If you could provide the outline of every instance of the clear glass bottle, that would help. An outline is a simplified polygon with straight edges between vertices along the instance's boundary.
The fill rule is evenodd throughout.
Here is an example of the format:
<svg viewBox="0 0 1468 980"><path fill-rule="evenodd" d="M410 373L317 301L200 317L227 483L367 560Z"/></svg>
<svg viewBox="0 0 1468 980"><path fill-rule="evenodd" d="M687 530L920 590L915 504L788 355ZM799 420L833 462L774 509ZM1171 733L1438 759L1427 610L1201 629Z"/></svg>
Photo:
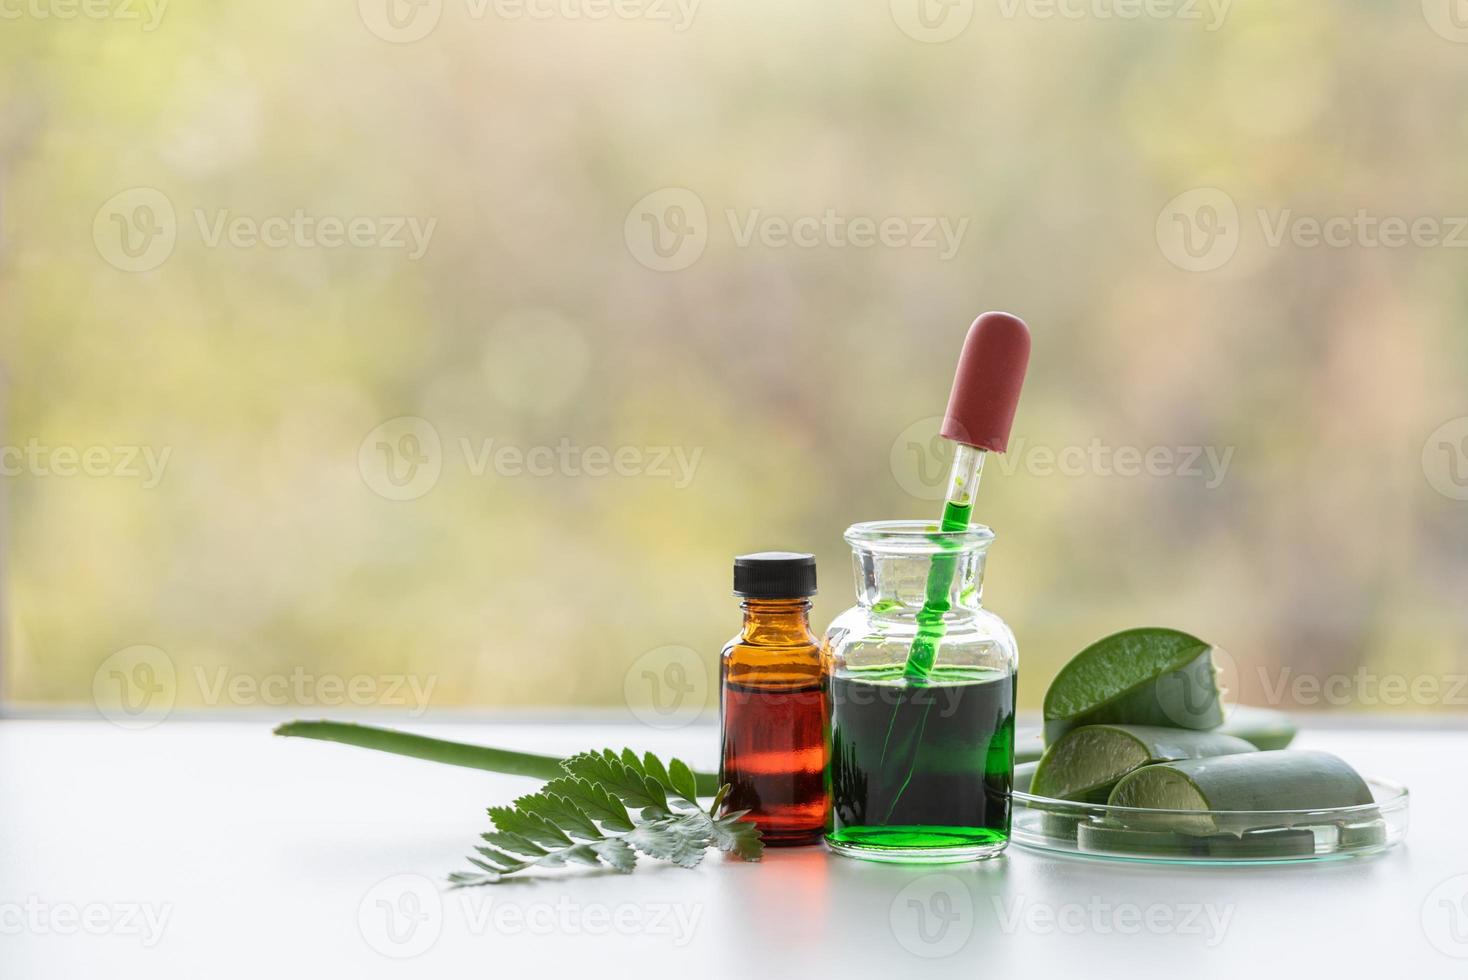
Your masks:
<svg viewBox="0 0 1468 980"><path fill-rule="evenodd" d="M853 525L844 535L854 552L858 604L833 620L824 639L831 696L831 812L825 840L838 853L875 860L938 862L987 858L1002 852L1009 839L1017 660L1017 643L1008 625L981 603L984 567L994 533L981 525L945 532L929 521L886 521ZM919 613L929 595L930 573L935 563L952 576L930 673L918 681L904 674L906 659L919 630ZM934 630L930 621L924 633L931 647Z"/></svg>

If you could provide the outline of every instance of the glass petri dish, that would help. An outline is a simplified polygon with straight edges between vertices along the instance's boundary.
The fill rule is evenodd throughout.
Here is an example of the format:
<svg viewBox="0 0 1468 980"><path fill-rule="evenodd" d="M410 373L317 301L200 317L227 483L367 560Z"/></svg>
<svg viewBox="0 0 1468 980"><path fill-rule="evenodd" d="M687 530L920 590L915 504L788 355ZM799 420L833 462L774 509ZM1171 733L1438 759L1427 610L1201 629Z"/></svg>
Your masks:
<svg viewBox="0 0 1468 980"><path fill-rule="evenodd" d="M1386 851L1406 838L1410 797L1405 787L1381 779L1367 778L1374 802L1350 807L1307 810L1211 811L1144 809L1073 802L1034 796L1027 792L1034 764L1016 766L1011 841L1022 847L1083 858L1199 865L1238 865L1292 863L1365 856Z"/></svg>

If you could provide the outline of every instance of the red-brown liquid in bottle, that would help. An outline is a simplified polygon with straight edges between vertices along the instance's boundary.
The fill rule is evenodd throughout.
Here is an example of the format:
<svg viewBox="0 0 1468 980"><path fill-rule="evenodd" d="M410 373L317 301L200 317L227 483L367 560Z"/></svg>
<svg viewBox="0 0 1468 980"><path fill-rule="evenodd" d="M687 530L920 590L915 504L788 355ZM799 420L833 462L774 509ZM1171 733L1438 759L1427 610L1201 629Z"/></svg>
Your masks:
<svg viewBox="0 0 1468 980"><path fill-rule="evenodd" d="M759 825L767 845L817 844L823 836L829 801L824 775L827 757L828 691L818 642L808 627L808 600L749 600L744 603L745 621L743 632L725 648L721 661L722 731L721 780L731 786L725 805L730 810L749 809L748 819Z"/></svg>

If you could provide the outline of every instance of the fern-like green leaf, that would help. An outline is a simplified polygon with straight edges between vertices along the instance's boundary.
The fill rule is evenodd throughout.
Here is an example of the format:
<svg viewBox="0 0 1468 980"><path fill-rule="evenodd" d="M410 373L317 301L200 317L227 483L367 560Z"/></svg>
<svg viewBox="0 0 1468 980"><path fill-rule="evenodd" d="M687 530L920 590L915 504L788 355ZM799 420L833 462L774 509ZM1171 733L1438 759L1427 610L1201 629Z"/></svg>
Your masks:
<svg viewBox="0 0 1468 980"><path fill-rule="evenodd" d="M469 859L482 868L491 868L498 873L508 873L522 869L530 863L493 847L477 846L474 850L481 856L481 860Z"/></svg>
<svg viewBox="0 0 1468 980"><path fill-rule="evenodd" d="M568 798L543 790L516 800L514 805L516 809L543 819L568 835L587 840L601 839L603 835L589 816Z"/></svg>
<svg viewBox="0 0 1468 980"><path fill-rule="evenodd" d="M624 840L620 838L612 838L590 845L599 857L616 870L623 873L629 873L634 870L637 858L636 851Z"/></svg>
<svg viewBox="0 0 1468 980"><path fill-rule="evenodd" d="M667 810L666 793L661 784L646 774L639 760L628 751L620 755L609 749L600 753L592 752L571 757L562 763L568 773L601 785L629 807ZM633 764L628 763L629 757Z"/></svg>
<svg viewBox="0 0 1468 980"><path fill-rule="evenodd" d="M453 888L475 887L497 883L502 880L502 876L496 872L475 873L471 872L454 872L449 875L449 883Z"/></svg>
<svg viewBox="0 0 1468 980"><path fill-rule="evenodd" d="M685 868L696 866L702 859L711 842L709 818L702 811L676 817L665 817L647 821L623 838L636 849L652 857L666 860Z"/></svg>
<svg viewBox="0 0 1468 980"><path fill-rule="evenodd" d="M711 817L716 817L731 787L728 783L720 786L708 810L707 811Z"/></svg>
<svg viewBox="0 0 1468 980"><path fill-rule="evenodd" d="M667 769L659 758L649 752L644 755L640 761L633 755L634 764L639 764L643 773L653 778L666 788L672 785ZM630 750L623 751L630 754Z"/></svg>
<svg viewBox="0 0 1468 980"><path fill-rule="evenodd" d="M560 846L570 845L571 841L568 835L559 829L555 824L538 814L513 807L497 807L489 809L489 814L497 830L518 834L538 844L552 848Z"/></svg>
<svg viewBox="0 0 1468 980"><path fill-rule="evenodd" d="M669 786L678 796L692 804L697 805L697 794L696 781L692 771L683 761L677 758L672 758L668 764Z"/></svg>
<svg viewBox="0 0 1468 980"><path fill-rule="evenodd" d="M511 805L488 810L495 829L481 835L484 841L467 860L476 870L455 873L448 878L453 887L473 887L497 883L506 876L534 867L558 868L570 864L611 868L625 874L634 870L639 853L685 867L697 866L711 846L745 860L758 860L763 850L758 828L739 819L745 811L719 815L729 787L721 787L707 812L699 806L693 772L680 760L663 761L652 755L606 749L576 755L561 763L566 775L549 781L538 792L522 796Z"/></svg>
<svg viewBox="0 0 1468 980"><path fill-rule="evenodd" d="M548 853L546 849L527 838L521 835L505 831L494 831L481 834L483 840L501 850L523 855L539 856Z"/></svg>
<svg viewBox="0 0 1468 980"><path fill-rule="evenodd" d="M625 807L602 786L579 777L565 776L550 781L542 788L542 792L552 793L570 800L591 818L597 821L605 828L616 831L628 831L633 829L633 823Z"/></svg>
<svg viewBox="0 0 1468 980"><path fill-rule="evenodd" d="M600 861L597 853L590 843L577 845L563 852L565 860L569 863L573 863L595 867L600 866Z"/></svg>
<svg viewBox="0 0 1468 980"><path fill-rule="evenodd" d="M762 857L763 847L760 831L754 824L740 819L748 811L735 811L712 820L711 834L713 846L742 860L756 862Z"/></svg>

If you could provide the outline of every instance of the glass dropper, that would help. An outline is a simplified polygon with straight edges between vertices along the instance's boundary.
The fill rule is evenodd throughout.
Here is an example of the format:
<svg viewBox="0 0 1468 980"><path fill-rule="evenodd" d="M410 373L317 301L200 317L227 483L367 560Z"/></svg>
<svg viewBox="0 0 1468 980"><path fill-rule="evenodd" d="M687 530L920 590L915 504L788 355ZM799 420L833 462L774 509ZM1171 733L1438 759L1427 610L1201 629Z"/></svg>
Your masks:
<svg viewBox="0 0 1468 980"><path fill-rule="evenodd" d="M956 445L939 528L943 533L966 530L971 524L975 500L986 454L1006 449L1030 353L1030 333L1023 321L1007 313L991 312L978 316L966 334L940 435ZM940 554L933 558L926 583L924 603L917 616L918 629L905 662L904 677L910 683L925 684L934 666L938 646L944 634L946 614L950 611L949 595L956 569L956 555Z"/></svg>
<svg viewBox="0 0 1468 980"><path fill-rule="evenodd" d="M937 648L945 632L945 616L950 610L949 596L957 564L956 554L938 554L933 557L926 584L924 603L917 615L918 630L910 647L904 670L905 679L919 683L926 681L934 664ZM986 450L963 443L956 443L956 450L948 481L939 531L946 532L967 530L971 523L974 502L986 455Z"/></svg>

